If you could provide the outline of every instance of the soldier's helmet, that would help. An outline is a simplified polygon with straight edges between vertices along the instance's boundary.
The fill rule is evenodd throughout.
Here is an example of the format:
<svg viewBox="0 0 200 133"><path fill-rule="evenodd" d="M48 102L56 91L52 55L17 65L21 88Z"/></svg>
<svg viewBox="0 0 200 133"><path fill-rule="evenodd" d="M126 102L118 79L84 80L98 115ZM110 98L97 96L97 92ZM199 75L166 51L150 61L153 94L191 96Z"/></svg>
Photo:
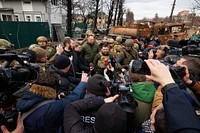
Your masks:
<svg viewBox="0 0 200 133"><path fill-rule="evenodd" d="M13 47L13 44L10 42L4 39L0 39L0 48L3 48L9 50Z"/></svg>
<svg viewBox="0 0 200 133"><path fill-rule="evenodd" d="M107 43L114 44L114 39L110 38L108 40L107 38Z"/></svg>
<svg viewBox="0 0 200 133"><path fill-rule="evenodd" d="M133 48L137 50L139 50L139 45L136 43L134 43Z"/></svg>
<svg viewBox="0 0 200 133"><path fill-rule="evenodd" d="M28 49L32 50L36 47L41 47L37 44L31 44Z"/></svg>
<svg viewBox="0 0 200 133"><path fill-rule="evenodd" d="M121 36L117 36L115 40L120 43L122 42L122 37Z"/></svg>
<svg viewBox="0 0 200 133"><path fill-rule="evenodd" d="M125 44L124 42L124 46L130 47L134 46L134 43L132 39L126 39Z"/></svg>
<svg viewBox="0 0 200 133"><path fill-rule="evenodd" d="M86 32L86 36L95 36L95 35L91 30L87 30Z"/></svg>
<svg viewBox="0 0 200 133"><path fill-rule="evenodd" d="M47 38L44 36L40 36L37 38L37 42L47 42Z"/></svg>

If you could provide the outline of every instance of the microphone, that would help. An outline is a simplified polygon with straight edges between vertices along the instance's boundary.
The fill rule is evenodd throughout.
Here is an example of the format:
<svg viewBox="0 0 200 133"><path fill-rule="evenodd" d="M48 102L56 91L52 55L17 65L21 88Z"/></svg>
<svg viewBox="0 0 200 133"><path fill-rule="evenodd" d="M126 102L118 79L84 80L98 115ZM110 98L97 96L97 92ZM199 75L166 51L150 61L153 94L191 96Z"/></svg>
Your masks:
<svg viewBox="0 0 200 133"><path fill-rule="evenodd" d="M91 71L91 67L92 68L94 68L94 64L92 63L89 64L90 68L90 71L88 73L88 77L93 75L92 74L93 69Z"/></svg>
<svg viewBox="0 0 200 133"><path fill-rule="evenodd" d="M104 66L105 66L109 65L108 60L109 59L105 59L104 62Z"/></svg>
<svg viewBox="0 0 200 133"><path fill-rule="evenodd" d="M108 63L109 67L112 67L112 60L110 59L109 58Z"/></svg>

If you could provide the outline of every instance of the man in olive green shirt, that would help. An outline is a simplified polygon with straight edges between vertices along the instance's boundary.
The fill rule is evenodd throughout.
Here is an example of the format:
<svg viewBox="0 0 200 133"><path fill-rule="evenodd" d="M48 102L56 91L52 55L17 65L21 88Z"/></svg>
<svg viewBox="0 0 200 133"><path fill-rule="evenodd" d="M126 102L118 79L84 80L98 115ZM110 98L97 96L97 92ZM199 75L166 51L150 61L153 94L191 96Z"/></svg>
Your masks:
<svg viewBox="0 0 200 133"><path fill-rule="evenodd" d="M88 35L87 42L84 43L82 47L82 52L84 57L85 63L85 65L89 66L89 64L93 62L94 58L99 51L99 47L97 43L96 45L95 39L93 35L90 35L89 37Z"/></svg>

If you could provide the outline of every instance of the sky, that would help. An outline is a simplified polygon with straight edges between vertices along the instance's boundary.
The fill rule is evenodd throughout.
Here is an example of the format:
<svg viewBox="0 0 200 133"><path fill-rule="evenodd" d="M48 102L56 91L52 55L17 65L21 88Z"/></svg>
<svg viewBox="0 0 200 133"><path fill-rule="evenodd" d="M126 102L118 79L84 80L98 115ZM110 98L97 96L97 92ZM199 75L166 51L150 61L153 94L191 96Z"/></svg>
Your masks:
<svg viewBox="0 0 200 133"><path fill-rule="evenodd" d="M125 0L125 8L127 8L131 10L134 14L134 19L137 20L145 18L143 17L150 18L154 18L156 13L158 13L158 17L163 17L170 16L173 2L175 1L173 0ZM177 13L183 10L188 10L191 12L194 4L193 0L176 0L176 3L175 8L173 14L173 15L177 15Z"/></svg>

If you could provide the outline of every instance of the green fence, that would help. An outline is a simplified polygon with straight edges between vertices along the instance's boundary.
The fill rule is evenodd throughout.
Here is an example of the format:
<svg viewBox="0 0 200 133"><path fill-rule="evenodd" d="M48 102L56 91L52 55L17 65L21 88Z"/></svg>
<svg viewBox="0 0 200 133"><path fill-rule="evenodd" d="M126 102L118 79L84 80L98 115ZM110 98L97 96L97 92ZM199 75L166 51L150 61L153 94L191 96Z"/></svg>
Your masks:
<svg viewBox="0 0 200 133"><path fill-rule="evenodd" d="M48 38L50 37L49 26L47 22L15 22L1 21L0 24L0 38L6 39L7 40L14 44L14 47L15 49L22 48L29 46L31 44L32 44L36 43L36 39L37 37L42 35Z"/></svg>

